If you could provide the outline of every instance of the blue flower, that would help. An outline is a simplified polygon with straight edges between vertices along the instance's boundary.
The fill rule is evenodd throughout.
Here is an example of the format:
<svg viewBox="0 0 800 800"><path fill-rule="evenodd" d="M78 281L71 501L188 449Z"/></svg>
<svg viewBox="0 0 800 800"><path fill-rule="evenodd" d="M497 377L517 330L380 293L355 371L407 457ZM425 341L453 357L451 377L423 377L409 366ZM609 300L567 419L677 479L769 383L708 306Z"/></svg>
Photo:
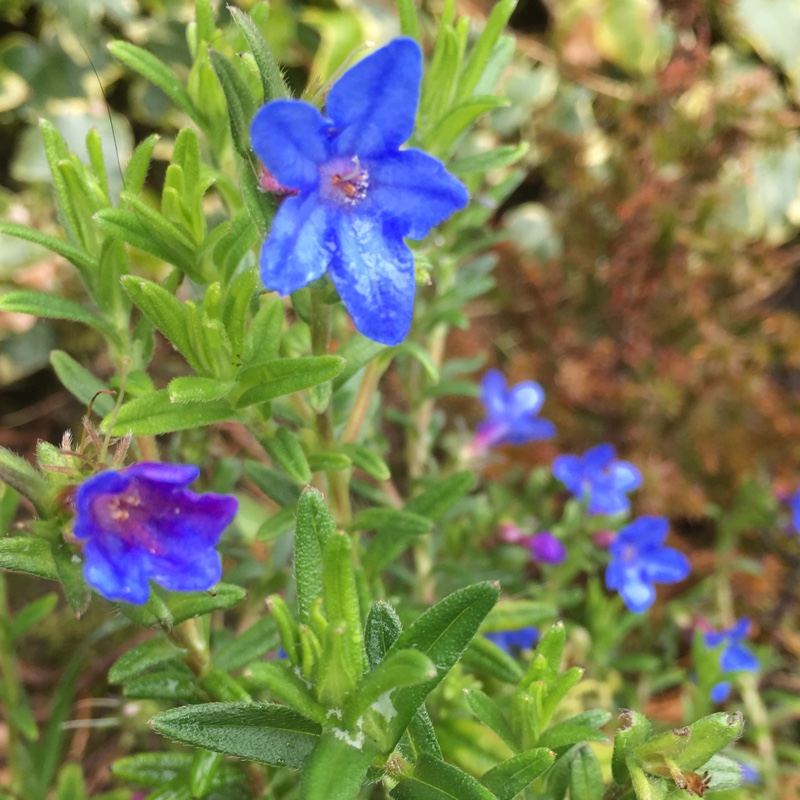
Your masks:
<svg viewBox="0 0 800 800"><path fill-rule="evenodd" d="M536 561L551 564L558 564L563 562L567 556L567 550L563 542L548 531L544 531L526 538L525 542L529 548L532 558Z"/></svg>
<svg viewBox="0 0 800 800"><path fill-rule="evenodd" d="M789 503L792 514L792 521L796 533L800 533L800 489L797 492L793 494L789 500Z"/></svg>
<svg viewBox="0 0 800 800"><path fill-rule="evenodd" d="M613 514L628 511L631 506L626 493L638 487L642 479L639 470L631 463L615 459L616 452L611 444L600 444L586 451L583 456L569 455L559 456L554 460L552 468L553 475L567 487L574 497L580 500L588 500L588 509L591 514Z"/></svg>
<svg viewBox="0 0 800 800"><path fill-rule="evenodd" d="M143 604L148 600L150 579L173 591L209 590L221 577L221 561L215 547L225 529L235 517L239 503L234 497L209 493L199 495L185 488L199 476L198 466L143 462L119 471L104 471L86 480L76 491L74 535L84 542L84 574L87 582L108 599Z"/></svg>
<svg viewBox="0 0 800 800"><path fill-rule="evenodd" d="M643 612L651 606L655 599L654 583L676 583L687 577L690 571L690 563L684 554L663 544L668 532L669 525L665 518L650 516L642 516L621 529L609 549L612 558L605 572L605 583L608 588L619 592L626 606L635 613Z"/></svg>
<svg viewBox="0 0 800 800"><path fill-rule="evenodd" d="M490 370L484 376L481 382L481 401L486 408L487 418L478 424L472 448L476 453L482 453L492 447L504 444L520 445L530 441L547 439L555 435L555 427L551 421L536 416L544 403L545 396L542 387L536 382L528 381L517 384L509 389L505 377L498 370Z"/></svg>
<svg viewBox="0 0 800 800"><path fill-rule="evenodd" d="M484 636L506 652L512 654L515 652L533 648L538 638L538 629L532 626L519 629L487 633Z"/></svg>
<svg viewBox="0 0 800 800"><path fill-rule="evenodd" d="M747 636L750 623L748 618L742 617L731 628L720 631L705 633L703 639L705 646L711 649L725 645L720 654L719 666L723 675L738 672L757 672L760 665L758 659L742 642ZM727 679L718 683L712 688L711 695L712 700L717 703L724 702L731 692L731 683Z"/></svg>
<svg viewBox="0 0 800 800"><path fill-rule="evenodd" d="M415 289L414 258L403 238L422 239L430 230L469 202L465 186L449 174L439 160L415 148L399 149L413 135L422 73L422 54L414 40L400 37L350 68L330 90L324 117L314 105L296 100L274 100L260 109L252 122L251 141L256 153L279 185L298 192L282 202L261 253L261 278L267 287L285 295L304 287L328 271L359 332L376 341L393 346L407 335L411 322Z"/></svg>

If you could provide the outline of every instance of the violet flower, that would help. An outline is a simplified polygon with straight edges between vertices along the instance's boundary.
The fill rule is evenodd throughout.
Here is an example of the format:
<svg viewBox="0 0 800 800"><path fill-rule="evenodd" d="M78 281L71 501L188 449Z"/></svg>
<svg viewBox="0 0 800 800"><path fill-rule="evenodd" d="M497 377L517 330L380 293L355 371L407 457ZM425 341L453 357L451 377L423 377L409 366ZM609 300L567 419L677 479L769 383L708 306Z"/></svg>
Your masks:
<svg viewBox="0 0 800 800"><path fill-rule="evenodd" d="M361 334L390 346L404 340L411 323L415 290L414 258L403 238L422 239L431 229L468 203L468 193L463 184L447 172L441 161L415 148L399 149L413 134L420 93L423 58L418 44L410 38L398 38L357 63L336 82L328 95L325 116L313 105L297 100L273 100L260 109L252 122L251 135L252 147L278 185L298 193L283 200L261 253L261 277L266 287L286 296L328 273Z"/></svg>
<svg viewBox="0 0 800 800"><path fill-rule="evenodd" d="M635 613L641 613L652 605L656 596L654 583L674 583L685 579L690 571L690 564L685 555L663 544L668 532L669 524L665 518L650 516L642 516L621 529L609 548L611 559L605 574L605 583L608 588L619 592L626 606Z"/></svg>
<svg viewBox="0 0 800 800"><path fill-rule="evenodd" d="M719 666L722 674L741 672L758 672L760 665L759 660L742 642L747 636L749 630L750 622L748 618L742 617L731 628L715 632L711 631L704 634L703 639L705 646L712 649L725 645L720 654ZM724 702L729 696L731 689L731 682L726 679L716 684L711 691L711 699L716 703Z"/></svg>
<svg viewBox="0 0 800 800"><path fill-rule="evenodd" d="M586 451L583 456L569 455L559 456L554 460L552 468L553 475L566 486L576 499L588 501L588 511L593 514L614 514L627 511L631 508L626 493L637 488L642 480L640 472L633 464L615 458L616 453L612 444L600 444Z"/></svg>
<svg viewBox="0 0 800 800"><path fill-rule="evenodd" d="M169 591L196 591L210 589L221 578L221 561L215 547L225 529L235 517L238 507L236 497L211 493L197 494L185 488L199 476L199 467L188 465L143 462L119 471L108 470L89 478L77 489L75 503L77 513L73 531L76 538L84 542L84 575L88 583L107 599L138 604L144 604L149 596L151 579Z"/></svg>
<svg viewBox="0 0 800 800"><path fill-rule="evenodd" d="M550 564L558 564L564 561L567 556L567 550L564 543L547 530L528 537L526 543L530 551L533 560Z"/></svg>
<svg viewBox="0 0 800 800"><path fill-rule="evenodd" d="M496 370L490 370L483 377L481 384L481 400L487 412L487 418L478 424L475 437L471 446L473 451L481 453L492 447L504 444L520 445L530 441L548 439L555 435L555 427L552 422L537 416L543 404L545 396L542 387L534 381L526 381L508 388L506 380L502 373Z"/></svg>
<svg viewBox="0 0 800 800"><path fill-rule="evenodd" d="M533 649L538 639L538 629L532 626L519 629L486 633L485 632L484 636L510 655L521 650Z"/></svg>

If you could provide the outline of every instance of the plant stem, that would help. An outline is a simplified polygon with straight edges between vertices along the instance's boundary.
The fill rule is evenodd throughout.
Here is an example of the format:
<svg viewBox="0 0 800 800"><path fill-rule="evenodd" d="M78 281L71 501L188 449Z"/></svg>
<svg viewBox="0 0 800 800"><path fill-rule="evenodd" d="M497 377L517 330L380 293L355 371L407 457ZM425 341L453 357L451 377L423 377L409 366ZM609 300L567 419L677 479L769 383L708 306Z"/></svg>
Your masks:
<svg viewBox="0 0 800 800"><path fill-rule="evenodd" d="M358 391L354 400L353 407L342 434L342 442L357 442L371 403L377 389L378 383L388 364L383 362L382 358L375 358L367 364Z"/></svg>
<svg viewBox="0 0 800 800"><path fill-rule="evenodd" d="M7 600L7 586L5 574L0 571L0 615L4 624L0 626L0 670L2 674L4 699L6 708L6 721L8 733L8 743L7 756L10 779L9 788L13 794L19 794L23 786L23 778L19 756L21 741L14 719L14 712L20 702L22 692L9 633L10 618Z"/></svg>

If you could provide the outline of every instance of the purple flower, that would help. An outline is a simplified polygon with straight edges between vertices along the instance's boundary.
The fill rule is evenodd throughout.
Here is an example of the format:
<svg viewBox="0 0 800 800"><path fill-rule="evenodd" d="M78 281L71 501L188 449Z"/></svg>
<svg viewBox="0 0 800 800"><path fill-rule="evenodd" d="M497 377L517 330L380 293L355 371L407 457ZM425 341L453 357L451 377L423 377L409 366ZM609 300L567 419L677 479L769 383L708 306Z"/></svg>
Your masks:
<svg viewBox="0 0 800 800"><path fill-rule="evenodd" d="M531 557L536 561L551 564L558 564L564 561L567 555L567 551L565 545L556 537L552 533L545 531L528 537L526 543L531 553Z"/></svg>
<svg viewBox="0 0 800 800"><path fill-rule="evenodd" d="M415 148L399 149L413 134L422 74L422 55L418 44L410 38L399 38L367 57L346 72L330 90L324 117L314 105L296 100L274 100L260 109L252 122L251 139L254 150L279 185L298 192L282 201L261 254L261 277L267 287L285 295L302 288L328 271L359 332L376 341L393 346L405 338L411 323L415 290L414 258L403 238L422 239L430 230L469 202L464 185L449 174L439 160Z"/></svg>
<svg viewBox="0 0 800 800"><path fill-rule="evenodd" d="M185 488L199 476L199 467L188 465L143 462L119 471L104 471L86 480L77 490L75 504L77 513L74 525L74 535L84 542L84 574L87 582L108 599L143 604L148 600L150 579L172 591L193 591L210 589L221 577L221 560L215 548L223 532L237 514L238 502L234 497L209 493L199 495Z"/></svg>
<svg viewBox="0 0 800 800"><path fill-rule="evenodd" d="M799 490L789 498L789 504L792 515L792 522L796 533L800 533L800 490Z"/></svg>
<svg viewBox="0 0 800 800"><path fill-rule="evenodd" d="M594 514L613 514L628 511L630 506L626 493L638 487L642 479L639 470L631 463L615 459L616 452L611 444L600 444L586 451L583 456L569 455L559 456L554 460L552 468L553 475L567 487L574 497L580 500L588 500L588 511Z"/></svg>
<svg viewBox="0 0 800 800"><path fill-rule="evenodd" d="M537 415L543 404L545 396L542 387L534 381L528 381L517 384L509 389L505 377L498 370L491 370L484 375L481 384L481 401L486 408L487 418L478 424L472 447L478 453L484 452L492 447L504 444L520 445L530 441L547 439L555 435L555 426L548 420L540 418Z"/></svg>
<svg viewBox="0 0 800 800"><path fill-rule="evenodd" d="M531 626L520 629L494 632L484 634L484 636L506 652L512 655L515 651L519 651L533 648L538 638L538 631L536 627Z"/></svg>
<svg viewBox="0 0 800 800"><path fill-rule="evenodd" d="M748 618L742 617L731 628L720 631L705 633L703 639L705 646L712 649L725 645L720 654L719 666L723 674L739 672L758 672L760 664L757 658L742 642L747 636L749 629L750 622ZM712 688L711 695L712 700L717 703L724 702L731 692L731 683L727 679L718 683Z"/></svg>
<svg viewBox="0 0 800 800"><path fill-rule="evenodd" d="M663 545L669 526L665 518L650 516L642 516L621 529L609 548L611 559L605 574L605 583L608 588L619 592L626 606L635 613L643 612L651 606L655 599L654 583L676 583L687 577L690 571L689 561L681 552Z"/></svg>

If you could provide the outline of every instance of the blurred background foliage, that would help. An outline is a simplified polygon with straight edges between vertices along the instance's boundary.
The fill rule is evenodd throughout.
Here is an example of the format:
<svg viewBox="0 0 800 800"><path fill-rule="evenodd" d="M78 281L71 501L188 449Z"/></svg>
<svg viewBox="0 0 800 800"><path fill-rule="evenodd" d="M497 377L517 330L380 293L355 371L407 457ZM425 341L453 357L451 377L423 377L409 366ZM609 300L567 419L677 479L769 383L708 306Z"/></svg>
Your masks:
<svg viewBox="0 0 800 800"><path fill-rule="evenodd" d="M491 219L498 234L496 287L466 309L471 324L449 336L448 355L498 365L514 382L534 377L548 392L544 414L558 425L558 440L513 454L524 469L547 462L558 452L576 452L608 440L644 471L645 484L636 501L638 512L667 514L699 549L715 530L713 509L747 501L747 477L794 491L800 454L800 278L800 0L521 0L511 24L519 48L504 77L510 104L490 113L461 146L461 157L501 144L528 144L522 164L489 172L476 201L489 203L489 189L510 180L518 186ZM154 132L159 135L148 183L155 197L160 191L177 132L187 120L161 92L113 60L104 45L118 38L146 47L179 71L188 82L209 80L191 67L186 28L194 16L190 0L0 0L0 216L60 235L37 120L49 118L84 162L86 130L95 125L103 138L112 182L136 144ZM39 437L56 443L83 413L49 370L48 353L57 344L101 376L111 369L91 332L74 325L3 312L0 316L0 444L31 454ZM294 90L316 91L364 40L385 41L399 32L394 3L377 0L260 3L240 0L237 5L259 17ZM0 236L0 291L27 287L81 298L81 290L70 266L33 244ZM786 605L780 587L796 591L800 560L796 537L771 537L765 578L743 577L737 589L762 598L758 626L777 626ZM470 427L481 413L471 400L447 398L433 421L435 426ZM492 4L486 0L457 0L457 10L480 29ZM800 636L786 630L779 643L788 656L800 657ZM211 79L207 90L208 109L225 114L220 89ZM432 32L443 2L422 3ZM238 49L234 34L214 45L231 56ZM785 674L780 688L797 694L796 676ZM702 573L702 552L692 554Z"/></svg>

